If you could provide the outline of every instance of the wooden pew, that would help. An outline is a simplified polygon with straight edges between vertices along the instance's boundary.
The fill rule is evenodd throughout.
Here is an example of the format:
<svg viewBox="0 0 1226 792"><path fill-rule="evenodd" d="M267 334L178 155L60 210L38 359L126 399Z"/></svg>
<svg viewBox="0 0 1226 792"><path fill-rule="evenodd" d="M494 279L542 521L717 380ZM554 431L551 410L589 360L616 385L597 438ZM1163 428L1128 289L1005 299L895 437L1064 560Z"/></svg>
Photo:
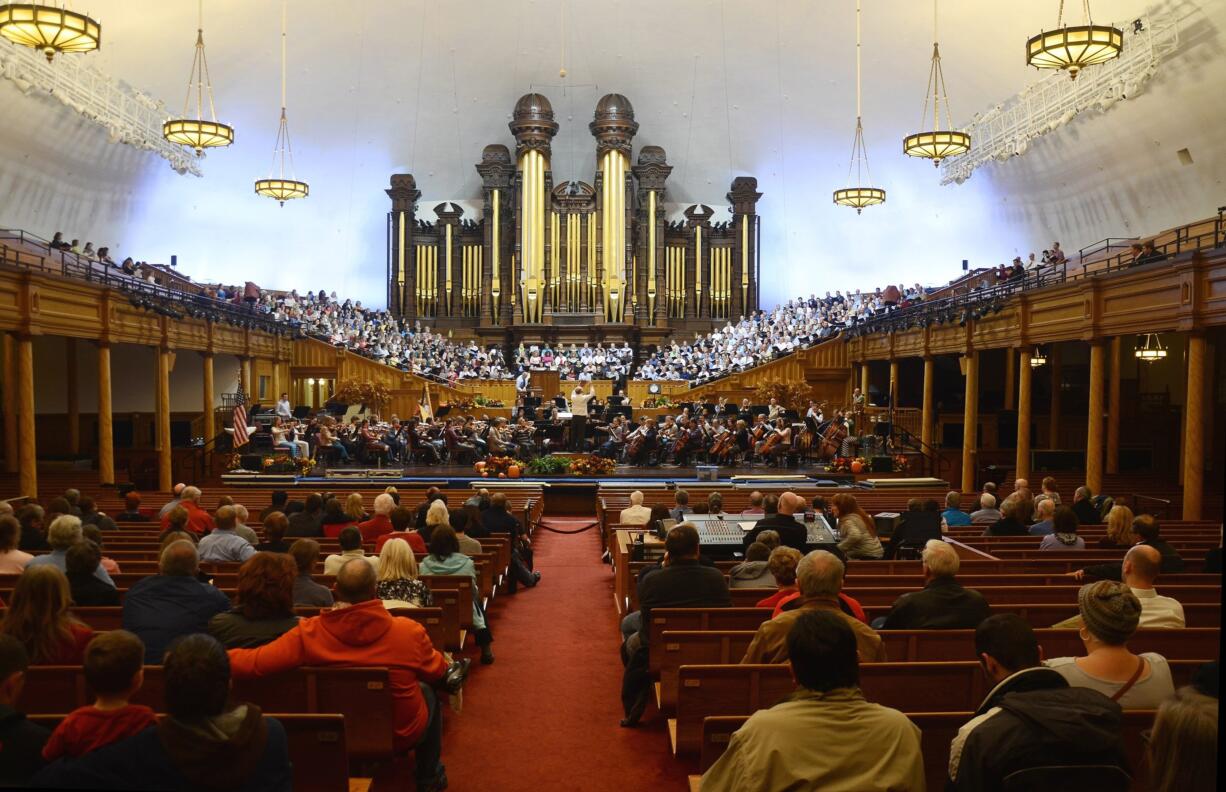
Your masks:
<svg viewBox="0 0 1226 792"><path fill-rule="evenodd" d="M346 792L350 790L365 790L369 784L369 779L350 779L344 715L338 714L264 713L280 722L286 732L289 757L292 766L293 788L296 792ZM29 720L48 729L54 729L63 719L63 715L30 715Z"/></svg>
<svg viewBox="0 0 1226 792"><path fill-rule="evenodd" d="M676 717L668 723L676 754L696 754L701 750L703 718L716 715L746 715L777 703L794 690L790 668L785 665L697 665L681 667ZM881 663L860 665L861 688L869 700L903 711L928 712L968 712L977 709L989 687L978 662L935 662L931 663ZM1175 687L1187 684L1204 660L1170 662Z"/></svg>

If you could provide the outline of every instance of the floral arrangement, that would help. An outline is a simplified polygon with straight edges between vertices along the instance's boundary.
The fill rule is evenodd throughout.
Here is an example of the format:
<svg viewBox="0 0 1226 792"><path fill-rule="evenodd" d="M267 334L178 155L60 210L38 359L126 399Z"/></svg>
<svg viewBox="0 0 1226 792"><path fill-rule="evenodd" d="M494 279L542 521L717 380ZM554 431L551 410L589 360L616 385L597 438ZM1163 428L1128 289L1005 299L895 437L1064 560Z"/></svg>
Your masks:
<svg viewBox="0 0 1226 792"><path fill-rule="evenodd" d="M292 473L302 476L309 474L316 464L316 460L305 457L294 458L285 453L263 454L260 461L260 470L264 473ZM236 471L242 469L242 455L238 453L228 454L224 462L226 471Z"/></svg>
<svg viewBox="0 0 1226 792"><path fill-rule="evenodd" d="M534 475L558 475L567 473L571 468L571 458L563 456L546 455L533 459L527 466L527 471Z"/></svg>
<svg viewBox="0 0 1226 792"><path fill-rule="evenodd" d="M477 395L473 400L473 404L478 407L501 408L505 406L502 400L490 398L487 398L481 395Z"/></svg>
<svg viewBox="0 0 1226 792"><path fill-rule="evenodd" d="M525 463L512 457L504 456L491 456L474 464L474 469L484 477L492 476L517 478L519 474L525 467Z"/></svg>
<svg viewBox="0 0 1226 792"><path fill-rule="evenodd" d="M232 453L225 456L224 461L224 468L228 471L234 471L241 468L242 459L242 455L238 453Z"/></svg>
<svg viewBox="0 0 1226 792"><path fill-rule="evenodd" d="M643 408L647 409L656 408L669 408L677 406L667 395L658 395L644 399L643 404Z"/></svg>
<svg viewBox="0 0 1226 792"><path fill-rule="evenodd" d="M467 399L463 399L453 402L443 401L440 403L440 407L449 406L457 413L466 413L472 410L475 404L474 400Z"/></svg>
<svg viewBox="0 0 1226 792"><path fill-rule="evenodd" d="M828 468L830 472L843 473L858 473L862 472L868 468L868 462L862 457L837 457L830 463Z"/></svg>
<svg viewBox="0 0 1226 792"><path fill-rule="evenodd" d="M331 398L347 405L361 404L378 412L391 404L391 394L387 387L381 383L369 381L345 380L338 384Z"/></svg>
<svg viewBox="0 0 1226 792"><path fill-rule="evenodd" d="M570 474L581 476L593 476L611 473L617 465L614 460L598 456L593 454L571 457Z"/></svg>
<svg viewBox="0 0 1226 792"><path fill-rule="evenodd" d="M893 458L893 471L898 473L907 471L908 460L906 456L902 454L896 454Z"/></svg>

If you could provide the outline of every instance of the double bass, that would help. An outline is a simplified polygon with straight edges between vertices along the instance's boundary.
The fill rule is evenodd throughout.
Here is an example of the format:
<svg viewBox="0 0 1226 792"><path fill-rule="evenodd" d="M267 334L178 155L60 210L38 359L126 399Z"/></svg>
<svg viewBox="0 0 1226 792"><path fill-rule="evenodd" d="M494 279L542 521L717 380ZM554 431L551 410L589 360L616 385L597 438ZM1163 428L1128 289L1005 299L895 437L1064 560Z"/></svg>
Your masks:
<svg viewBox="0 0 1226 792"><path fill-rule="evenodd" d="M829 423L821 437L818 447L818 459L827 460L838 456L842 442L848 435L848 429L841 419L836 416Z"/></svg>
<svg viewBox="0 0 1226 792"><path fill-rule="evenodd" d="M728 455L733 449L735 438L735 431L728 430L716 437L709 449L709 455L715 459L720 459Z"/></svg>

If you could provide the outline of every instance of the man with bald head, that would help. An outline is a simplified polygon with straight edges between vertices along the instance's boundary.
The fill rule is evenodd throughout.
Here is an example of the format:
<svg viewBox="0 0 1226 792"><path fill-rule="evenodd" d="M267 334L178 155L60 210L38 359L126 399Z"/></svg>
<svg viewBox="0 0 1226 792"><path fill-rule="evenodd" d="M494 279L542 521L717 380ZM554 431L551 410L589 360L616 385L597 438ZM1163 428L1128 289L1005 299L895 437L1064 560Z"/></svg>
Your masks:
<svg viewBox="0 0 1226 792"><path fill-rule="evenodd" d="M643 505L644 499L643 492L636 490L630 494L630 506L622 510L619 516L619 523L626 525L645 525L650 521L651 509Z"/></svg>
<svg viewBox="0 0 1226 792"><path fill-rule="evenodd" d="M788 634L802 614L817 610L837 614L853 630L860 662L883 662L887 659L882 640L872 628L843 612L838 597L842 585L845 568L843 562L836 556L824 550L815 550L802 557L796 568L797 585L801 596L798 605L761 624L742 660L742 664L765 663L783 663L788 661Z"/></svg>
<svg viewBox="0 0 1226 792"><path fill-rule="evenodd" d="M1159 595L1155 589L1154 584L1161 570L1162 554L1157 548L1146 544L1136 544L1128 550L1122 563L1121 578L1141 603L1141 612L1138 626L1142 628L1166 628L1181 629L1186 626L1184 610L1181 604L1173 598ZM1078 628L1082 626L1081 616L1077 615L1052 626L1060 628Z"/></svg>
<svg viewBox="0 0 1226 792"><path fill-rule="evenodd" d="M141 638L145 646L145 663L160 666L167 649L174 640L184 635L208 632L207 625L212 616L230 610L230 598L214 587L197 579L199 561L196 548L190 541L181 540L169 544L162 552L159 563L160 574L143 578L129 590L123 601L123 627Z"/></svg>
<svg viewBox="0 0 1226 792"><path fill-rule="evenodd" d="M305 666L362 667L387 667L393 702L394 733L393 744L396 752L414 751L418 790L442 790L448 785L441 761L441 711L432 685L443 678L449 667L444 657L432 644L424 628L414 620L392 617L377 596L377 577L372 567L362 559L350 559L338 570L335 586L338 606L315 617L300 620L297 626L270 643L256 649L231 649L229 655L234 678L259 678Z"/></svg>
<svg viewBox="0 0 1226 792"><path fill-rule="evenodd" d="M745 534L743 542L746 548L754 541L763 530L773 530L778 531L782 545L794 548L803 553L807 550L807 528L795 518L798 513L803 513L806 503L804 498L791 492L784 492L779 497L777 513L768 515L757 522L754 528Z"/></svg>

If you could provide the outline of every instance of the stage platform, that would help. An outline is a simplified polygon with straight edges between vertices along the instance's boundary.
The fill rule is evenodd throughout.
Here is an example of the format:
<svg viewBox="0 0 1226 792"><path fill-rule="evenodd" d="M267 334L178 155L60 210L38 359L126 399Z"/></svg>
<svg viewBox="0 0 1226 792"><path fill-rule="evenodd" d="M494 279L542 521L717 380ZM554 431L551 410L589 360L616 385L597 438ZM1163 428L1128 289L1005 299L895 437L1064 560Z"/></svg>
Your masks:
<svg viewBox="0 0 1226 792"><path fill-rule="evenodd" d="M505 490L521 486L556 488L579 487L605 487L651 489L668 489L701 484L704 488L721 487L767 490L785 490L791 487L861 490L898 486L930 488L946 491L949 485L944 480L872 474L827 473L818 468L788 469L761 467L721 467L714 469L714 478L701 478L696 467L647 467L619 466L610 474L592 477L523 475L519 478L484 478L476 474L472 467L440 465L377 469L355 468L333 468L327 471L315 471L310 475L246 473L224 474L221 479L231 487L317 487L330 490L355 489L401 485L423 485L458 489L487 486Z"/></svg>

